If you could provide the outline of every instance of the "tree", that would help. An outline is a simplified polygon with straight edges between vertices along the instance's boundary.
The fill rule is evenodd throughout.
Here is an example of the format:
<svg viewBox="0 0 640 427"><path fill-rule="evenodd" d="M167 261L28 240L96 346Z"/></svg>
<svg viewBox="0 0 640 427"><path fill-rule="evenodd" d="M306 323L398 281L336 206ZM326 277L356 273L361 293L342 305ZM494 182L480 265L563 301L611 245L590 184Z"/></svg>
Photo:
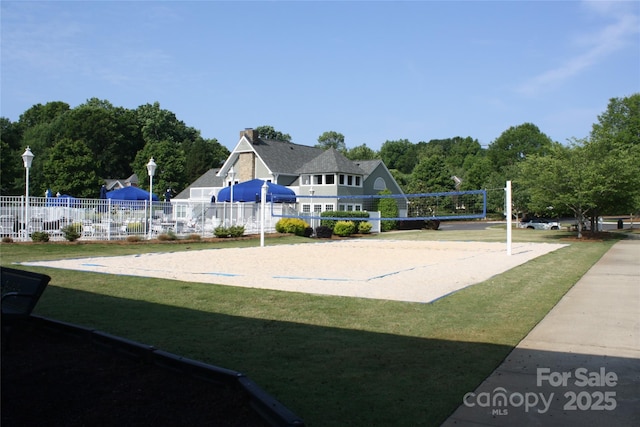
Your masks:
<svg viewBox="0 0 640 427"><path fill-rule="evenodd" d="M157 166L153 179L153 183L154 193L161 194L168 188L177 189L183 188L187 185L185 164L186 160L185 154L181 147L177 147L172 141L165 140L155 142L147 143L143 149L138 152L132 166L139 179L140 187L149 189L150 179L148 175L147 164L152 157Z"/></svg>
<svg viewBox="0 0 640 427"><path fill-rule="evenodd" d="M612 145L616 145L620 148L630 148L640 145L640 92L624 98L614 98L610 99L607 109L602 115L598 116L598 123L593 124L590 138L592 142L607 143Z"/></svg>
<svg viewBox="0 0 640 427"><path fill-rule="evenodd" d="M493 142L489 146L487 150L488 157L492 162L496 171L501 172L506 168L524 160L531 155L545 155L550 151L553 141L546 135L539 130L538 127L530 123L524 123L524 124L510 128L504 132Z"/></svg>
<svg viewBox="0 0 640 427"><path fill-rule="evenodd" d="M379 158L376 152L365 144L360 145L347 150L344 154L348 159L353 160L373 160Z"/></svg>
<svg viewBox="0 0 640 427"><path fill-rule="evenodd" d="M189 184L194 181L204 173L210 169L221 166L230 153L226 147L218 143L217 139L205 139L198 137L194 142L188 141L183 144L186 158L186 179Z"/></svg>
<svg viewBox="0 0 640 427"><path fill-rule="evenodd" d="M33 190L42 195L47 188L77 197L86 198L98 198L100 182L94 168L95 155L83 141L77 140L62 139L55 144L49 152L47 159L43 161L43 176L45 185L40 185Z"/></svg>
<svg viewBox="0 0 640 427"><path fill-rule="evenodd" d="M451 174L445 164L444 155L423 156L412 172L407 190L411 193L430 192L443 192L455 190L454 182L451 177Z"/></svg>
<svg viewBox="0 0 640 427"><path fill-rule="evenodd" d="M21 176L22 162L20 161L21 135L17 123L12 123L8 118L0 117L0 178L0 195L17 194L18 185L17 178Z"/></svg>
<svg viewBox="0 0 640 427"><path fill-rule="evenodd" d="M254 129L258 132L259 137L268 140L272 140L286 142L291 142L291 136L287 134L277 131L271 126L263 125L265 126L259 126Z"/></svg>
<svg viewBox="0 0 640 427"><path fill-rule="evenodd" d="M382 159L389 169L396 169L401 172L407 174L411 173L417 163L416 146L409 141L405 139L403 140L391 141L387 141L381 146L380 153L380 158Z"/></svg>
<svg viewBox="0 0 640 427"><path fill-rule="evenodd" d="M314 147L319 148L326 150L330 148L334 148L343 154L346 151L345 138L343 134L333 131L327 131L318 137L318 142Z"/></svg>
<svg viewBox="0 0 640 427"><path fill-rule="evenodd" d="M64 114L71 109L68 104L60 101L56 101L54 102L50 102L44 105L40 104L36 104L22 114L19 119L19 123L22 128L25 129L41 124L51 123L59 116Z"/></svg>
<svg viewBox="0 0 640 427"><path fill-rule="evenodd" d="M589 141L584 142L585 149L591 152L592 158L600 160L593 166L599 169L598 175L614 185L609 186L606 192L601 192L594 195L598 213L609 214L637 211L640 207L640 174L637 169L640 164L640 94L636 94L621 99L615 98L610 100L606 111L598 117L598 122L593 125Z"/></svg>
<svg viewBox="0 0 640 427"><path fill-rule="evenodd" d="M131 175L130 165L136 154L144 145L135 113L130 110L114 107L107 101L92 98L85 103L69 111L51 124L55 142L63 139L70 140L82 140L92 152L101 154L94 158L94 166L96 174L103 178L117 178Z"/></svg>

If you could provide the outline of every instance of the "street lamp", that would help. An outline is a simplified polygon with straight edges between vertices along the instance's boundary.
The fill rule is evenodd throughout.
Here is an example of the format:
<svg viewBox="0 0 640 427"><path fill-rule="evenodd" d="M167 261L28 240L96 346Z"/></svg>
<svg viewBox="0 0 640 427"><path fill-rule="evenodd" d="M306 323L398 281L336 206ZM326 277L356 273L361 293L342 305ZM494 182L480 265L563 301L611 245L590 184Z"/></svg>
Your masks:
<svg viewBox="0 0 640 427"><path fill-rule="evenodd" d="M28 212L29 208L29 171L31 167L34 156L29 147L28 146L22 156L23 161L26 172L26 179L25 200L26 200L24 216L25 230L26 234L24 239L28 238L28 226L29 216Z"/></svg>
<svg viewBox="0 0 640 427"><path fill-rule="evenodd" d="M236 173L235 172L233 167L232 165L228 173L230 180L230 226L233 225L233 191L234 181Z"/></svg>
<svg viewBox="0 0 640 427"><path fill-rule="evenodd" d="M152 212L153 181L153 177L156 171L157 165L154 161L153 156L146 166L150 180L149 204L150 209L149 222L149 240L152 236Z"/></svg>

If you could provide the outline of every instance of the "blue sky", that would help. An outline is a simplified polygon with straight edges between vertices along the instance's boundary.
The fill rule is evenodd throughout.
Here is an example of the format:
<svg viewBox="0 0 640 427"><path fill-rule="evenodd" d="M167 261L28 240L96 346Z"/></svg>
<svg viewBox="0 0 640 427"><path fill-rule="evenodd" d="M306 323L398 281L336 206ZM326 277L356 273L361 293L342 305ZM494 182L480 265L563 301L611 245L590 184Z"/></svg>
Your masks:
<svg viewBox="0 0 640 427"><path fill-rule="evenodd" d="M148 1L128 2L23 2L1 1L1 46L0 115L13 121L34 104L62 100L74 108L93 96L130 109L155 101L207 138L213 138L232 149L242 128L269 125L292 136L293 142L313 146L324 131L342 132L348 148L365 143L376 151L387 140L409 139L412 143L468 135L487 146L509 127L529 122L558 142L587 137L599 114L605 111L610 98L640 93L640 2L519 1L295 2Z"/></svg>

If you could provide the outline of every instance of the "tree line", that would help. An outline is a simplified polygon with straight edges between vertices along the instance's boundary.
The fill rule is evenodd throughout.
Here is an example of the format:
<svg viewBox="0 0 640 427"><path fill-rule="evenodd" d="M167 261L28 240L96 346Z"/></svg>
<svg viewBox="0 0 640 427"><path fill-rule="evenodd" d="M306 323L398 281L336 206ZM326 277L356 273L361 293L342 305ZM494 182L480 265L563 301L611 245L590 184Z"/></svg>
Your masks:
<svg viewBox="0 0 640 427"><path fill-rule="evenodd" d="M558 216L570 215L580 218L601 215L637 212L640 206L640 94L611 99L605 112L598 116L588 137L562 144L551 139L531 122L510 127L485 148L473 137L455 137L414 143L406 139L385 141L377 152L364 144L346 148L344 134L328 130L318 137L316 148L336 148L351 160L382 159L405 193L417 193L488 189L488 211L504 212L504 187L507 179L513 182L513 210L517 215ZM215 139L203 139L199 131L179 120L172 112L160 108L159 103L143 105L134 110L114 106L107 101L93 98L74 109L62 101L35 105L21 115L17 123L1 117L0 192L4 195L24 194L24 169L19 157L28 145L37 156L29 175L32 194L42 194L48 188L78 197L97 198L103 179L128 177L132 172L136 173L143 188L148 185L146 164L152 156L160 167L154 176L154 186L181 191L209 169L219 167L229 155L229 151ZM291 142L291 136L268 126L257 126L261 138Z"/></svg>

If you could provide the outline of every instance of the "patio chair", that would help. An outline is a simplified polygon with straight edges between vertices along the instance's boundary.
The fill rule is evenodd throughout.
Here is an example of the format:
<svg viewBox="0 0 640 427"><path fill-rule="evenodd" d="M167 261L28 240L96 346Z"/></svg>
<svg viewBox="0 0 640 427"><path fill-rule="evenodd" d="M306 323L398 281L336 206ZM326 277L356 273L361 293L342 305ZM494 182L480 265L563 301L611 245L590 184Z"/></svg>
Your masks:
<svg viewBox="0 0 640 427"><path fill-rule="evenodd" d="M51 279L48 275L31 272L5 267L0 267L1 302L2 339L3 349L8 342L8 337L13 327L29 318L38 301Z"/></svg>

